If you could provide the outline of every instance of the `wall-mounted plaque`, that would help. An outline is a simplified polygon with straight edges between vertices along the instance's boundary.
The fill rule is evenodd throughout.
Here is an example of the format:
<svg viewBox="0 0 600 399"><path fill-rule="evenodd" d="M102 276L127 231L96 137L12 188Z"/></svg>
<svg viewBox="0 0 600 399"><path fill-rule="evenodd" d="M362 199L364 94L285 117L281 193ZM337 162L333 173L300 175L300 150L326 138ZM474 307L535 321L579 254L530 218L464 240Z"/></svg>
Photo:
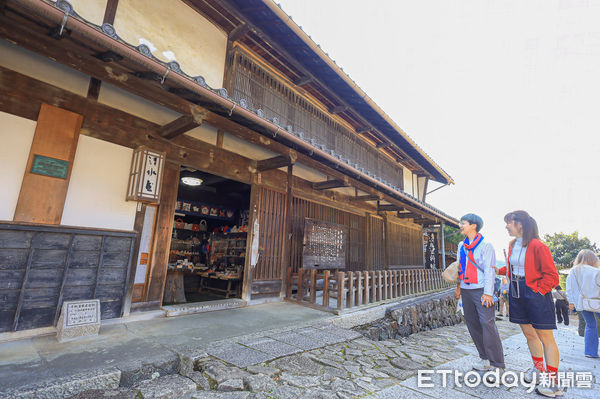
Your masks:
<svg viewBox="0 0 600 399"><path fill-rule="evenodd" d="M313 268L320 269L344 269L346 261L347 230L346 226L341 225L308 218L305 218L303 247L303 267L309 269Z"/></svg>
<svg viewBox="0 0 600 399"><path fill-rule="evenodd" d="M31 168L31 173L53 177L64 179L66 179L68 170L69 162L64 160L44 156L35 153Z"/></svg>

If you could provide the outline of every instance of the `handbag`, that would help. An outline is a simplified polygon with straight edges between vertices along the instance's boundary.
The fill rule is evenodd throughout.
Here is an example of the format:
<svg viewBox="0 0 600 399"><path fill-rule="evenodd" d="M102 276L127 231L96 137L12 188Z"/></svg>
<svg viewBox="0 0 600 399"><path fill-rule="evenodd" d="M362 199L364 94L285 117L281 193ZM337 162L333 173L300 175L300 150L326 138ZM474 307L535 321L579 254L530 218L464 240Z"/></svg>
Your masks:
<svg viewBox="0 0 600 399"><path fill-rule="evenodd" d="M442 272L442 277L446 282L453 283L457 283L458 281L458 271L459 263L460 262L456 261L452 263Z"/></svg>
<svg viewBox="0 0 600 399"><path fill-rule="evenodd" d="M576 269L575 271L574 269L575 277L582 298L582 308L581 310L593 312L600 313L600 298L588 298L581 289Z"/></svg>
<svg viewBox="0 0 600 399"><path fill-rule="evenodd" d="M180 218L179 218L175 220L175 228L180 229L184 229L185 225L184 221Z"/></svg>

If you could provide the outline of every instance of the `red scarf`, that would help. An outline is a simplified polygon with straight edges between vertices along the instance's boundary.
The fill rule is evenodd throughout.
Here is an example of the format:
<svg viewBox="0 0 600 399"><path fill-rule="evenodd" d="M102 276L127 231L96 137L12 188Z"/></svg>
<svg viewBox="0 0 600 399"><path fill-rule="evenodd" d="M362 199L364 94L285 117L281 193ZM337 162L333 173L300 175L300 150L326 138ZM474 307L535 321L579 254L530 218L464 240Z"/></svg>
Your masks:
<svg viewBox="0 0 600 399"><path fill-rule="evenodd" d="M459 279L464 281L465 283L474 284L478 283L477 268L473 252L478 245L482 242L483 238L482 234L477 234L477 235L472 242L468 243L468 238L464 240L460 253L459 263L460 265L459 275Z"/></svg>

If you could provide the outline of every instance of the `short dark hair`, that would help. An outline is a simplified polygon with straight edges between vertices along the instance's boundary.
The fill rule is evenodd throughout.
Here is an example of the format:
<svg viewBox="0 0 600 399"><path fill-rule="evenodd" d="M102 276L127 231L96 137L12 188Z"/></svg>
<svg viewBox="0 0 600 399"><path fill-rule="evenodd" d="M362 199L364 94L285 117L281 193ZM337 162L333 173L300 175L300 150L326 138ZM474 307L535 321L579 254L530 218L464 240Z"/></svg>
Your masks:
<svg viewBox="0 0 600 399"><path fill-rule="evenodd" d="M461 222L463 220L468 222L470 224L477 224L476 231L479 232L483 226L483 221L481 217L477 215L472 213L468 213L460 218Z"/></svg>

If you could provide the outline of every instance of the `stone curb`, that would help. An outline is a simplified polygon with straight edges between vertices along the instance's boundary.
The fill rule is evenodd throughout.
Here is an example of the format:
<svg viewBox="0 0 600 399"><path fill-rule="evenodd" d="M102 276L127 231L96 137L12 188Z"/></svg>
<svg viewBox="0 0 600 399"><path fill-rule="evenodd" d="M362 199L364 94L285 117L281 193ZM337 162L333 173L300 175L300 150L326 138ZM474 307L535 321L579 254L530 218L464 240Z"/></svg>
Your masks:
<svg viewBox="0 0 600 399"><path fill-rule="evenodd" d="M0 394L3 399L29 399L33 398L40 399L51 399L69 397L86 390L103 389L115 389L119 387L121 376L121 371L117 369L105 369L92 372L78 374L54 380L38 385L32 385L9 391Z"/></svg>

